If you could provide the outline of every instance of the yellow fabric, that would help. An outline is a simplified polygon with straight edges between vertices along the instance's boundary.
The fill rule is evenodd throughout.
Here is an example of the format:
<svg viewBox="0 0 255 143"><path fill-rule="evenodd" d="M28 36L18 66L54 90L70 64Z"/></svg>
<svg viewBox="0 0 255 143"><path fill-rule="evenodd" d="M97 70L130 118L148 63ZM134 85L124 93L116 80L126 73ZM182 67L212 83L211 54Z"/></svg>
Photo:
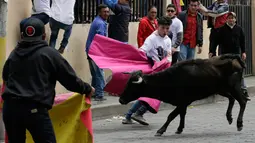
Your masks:
<svg viewBox="0 0 255 143"><path fill-rule="evenodd" d="M62 103L55 106L49 111L53 126L54 126L55 136L56 134L57 143L93 143L92 137L80 119L80 115L82 111L89 109L91 105L87 104L84 100L84 96L82 96L79 94L74 94L68 99ZM31 136L29 132L27 130L27 138L26 143L34 143Z"/></svg>
<svg viewBox="0 0 255 143"><path fill-rule="evenodd" d="M1 75L2 75L3 68L6 58L5 60L6 54L6 37L0 37L0 65ZM2 78L0 78L0 83L2 83Z"/></svg>
<svg viewBox="0 0 255 143"><path fill-rule="evenodd" d="M183 0L180 0L180 6L184 6L184 4Z"/></svg>

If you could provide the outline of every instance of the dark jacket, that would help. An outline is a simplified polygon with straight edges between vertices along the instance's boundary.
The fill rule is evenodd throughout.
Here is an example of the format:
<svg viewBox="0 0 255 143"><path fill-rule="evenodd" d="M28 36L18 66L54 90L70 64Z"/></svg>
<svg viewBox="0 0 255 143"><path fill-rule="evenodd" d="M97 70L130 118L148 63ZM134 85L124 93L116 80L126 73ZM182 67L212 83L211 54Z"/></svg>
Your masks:
<svg viewBox="0 0 255 143"><path fill-rule="evenodd" d="M66 88L71 91L76 92L83 94L89 94L91 91L91 86L80 79L76 75L74 70L64 58L54 49L48 46L47 41L40 41L36 42L20 42L17 46L11 53L6 62L4 66L2 76L5 83L6 87L2 95L3 100L9 99L16 98L23 100L28 100L32 102L38 103L43 106L49 109L51 108L54 102L56 81L58 81Z"/></svg>
<svg viewBox="0 0 255 143"><path fill-rule="evenodd" d="M196 36L197 34L196 40L197 38L197 45L201 47L203 46L203 17L199 12L197 15L197 32ZM183 30L184 32L187 26L188 12L187 10L180 12L178 16L178 18L182 21L183 25Z"/></svg>
<svg viewBox="0 0 255 143"><path fill-rule="evenodd" d="M221 47L221 54L228 54L226 53L238 54L245 53L245 37L244 32L241 26L237 25L234 26L233 29L231 28L226 24L224 26L219 29L219 32L217 37L219 42L219 44ZM210 49L211 54L212 53L215 52L216 49Z"/></svg>
<svg viewBox="0 0 255 143"><path fill-rule="evenodd" d="M108 5L108 7L112 10L114 14L109 16L109 22L108 37L109 37L116 40L123 42L128 42L129 38L129 24L131 12L131 8L130 8L129 4L125 4L113 3L112 1L108 0L104 0L104 3Z"/></svg>

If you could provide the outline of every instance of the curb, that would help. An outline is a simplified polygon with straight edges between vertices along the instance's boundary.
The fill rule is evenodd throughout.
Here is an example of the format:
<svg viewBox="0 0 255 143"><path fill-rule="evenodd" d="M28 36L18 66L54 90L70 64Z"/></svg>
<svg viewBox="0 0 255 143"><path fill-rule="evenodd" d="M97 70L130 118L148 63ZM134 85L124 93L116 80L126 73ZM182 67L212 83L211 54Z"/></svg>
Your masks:
<svg viewBox="0 0 255 143"><path fill-rule="evenodd" d="M133 103L133 102L127 105L122 105L116 102L110 105L100 105L96 107L92 108L92 120L98 120L103 119L112 118L112 116L123 115L126 113ZM192 103L191 106L195 106L205 104L215 103L215 102L227 100L227 98L217 95L213 96L211 96L205 99L199 100ZM162 102L159 110L165 110L174 109L175 107L167 103ZM255 86L251 86L247 88L249 93L249 96L255 96Z"/></svg>

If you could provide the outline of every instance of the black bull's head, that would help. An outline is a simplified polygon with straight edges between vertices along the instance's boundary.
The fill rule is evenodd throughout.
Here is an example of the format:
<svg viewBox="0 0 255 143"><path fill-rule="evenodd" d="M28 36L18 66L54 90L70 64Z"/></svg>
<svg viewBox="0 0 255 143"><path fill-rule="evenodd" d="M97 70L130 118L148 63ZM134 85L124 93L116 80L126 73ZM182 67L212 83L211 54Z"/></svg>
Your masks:
<svg viewBox="0 0 255 143"><path fill-rule="evenodd" d="M142 92L144 83L143 78L143 74L141 70L137 71L131 72L126 72L123 74L129 74L131 75L128 81L123 93L121 95L119 99L119 102L122 104L126 104L132 101L137 99L138 97L139 99L139 95L142 95Z"/></svg>
<svg viewBox="0 0 255 143"><path fill-rule="evenodd" d="M128 104L128 103L137 99L142 95L144 95L144 91L142 90L153 90L151 89L146 89L146 83L143 78L143 74L141 70L137 71L129 72L124 72L124 74L129 74L131 75L127 83L126 87L121 95L119 99L119 102L122 104ZM224 54L226 55L217 56L210 59L205 60L205 61L210 63L218 69L223 75L227 75L229 76L237 72L242 73L244 68L246 67L244 61L239 57L241 56L230 54ZM183 65L184 66L187 64Z"/></svg>

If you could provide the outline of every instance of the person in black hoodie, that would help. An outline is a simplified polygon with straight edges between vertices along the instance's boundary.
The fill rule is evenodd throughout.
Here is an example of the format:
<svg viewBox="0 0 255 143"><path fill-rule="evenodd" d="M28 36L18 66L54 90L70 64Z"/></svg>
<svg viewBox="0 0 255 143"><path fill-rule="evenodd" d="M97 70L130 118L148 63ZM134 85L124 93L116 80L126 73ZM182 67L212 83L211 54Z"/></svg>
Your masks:
<svg viewBox="0 0 255 143"><path fill-rule="evenodd" d="M111 14L109 18L108 37L119 41L124 43L128 43L129 39L129 24L131 12L131 7L130 9L129 2L131 0L103 0L104 4L105 4L110 8L113 13L114 14Z"/></svg>
<svg viewBox="0 0 255 143"><path fill-rule="evenodd" d="M25 143L26 129L31 133L33 140L37 143L45 143L47 142L56 143L56 140L50 117L49 118L48 110L52 108L54 102L56 81L58 81L66 88L71 91L91 96L95 89L77 77L76 73L66 60L54 49L49 47L46 41L44 41L45 37L45 32L44 23L40 20L36 18L27 18L21 22L20 26L21 28L21 40L15 49L13 50L5 63L2 74L3 80L6 86L2 96L4 101L3 106L3 120L7 132L9 143Z"/></svg>
<svg viewBox="0 0 255 143"><path fill-rule="evenodd" d="M219 33L217 39L219 45L221 46L220 51L221 54L236 54L240 56L243 60L246 60L245 43L245 35L243 30L241 26L236 24L236 14L233 12L229 12L227 16L227 21L225 25L223 27L219 28ZM245 84L244 78L242 78L242 89L244 93L244 94L247 98L249 97L246 85ZM211 48L209 52L209 58L211 58L214 54L216 51L216 47L212 48Z"/></svg>

